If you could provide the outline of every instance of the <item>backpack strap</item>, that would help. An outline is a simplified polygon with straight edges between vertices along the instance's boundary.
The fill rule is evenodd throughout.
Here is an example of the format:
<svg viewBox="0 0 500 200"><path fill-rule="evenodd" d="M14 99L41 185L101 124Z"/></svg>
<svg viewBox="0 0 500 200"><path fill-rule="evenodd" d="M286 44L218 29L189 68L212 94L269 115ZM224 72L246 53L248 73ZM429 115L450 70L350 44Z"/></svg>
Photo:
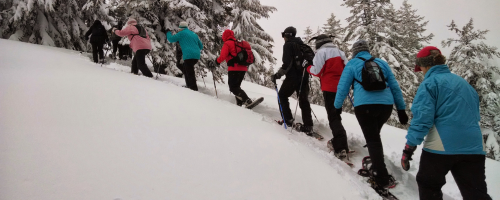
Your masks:
<svg viewBox="0 0 500 200"><path fill-rule="evenodd" d="M362 60L365 62L367 61L367 60L361 57L355 57ZM358 82L359 84L363 84L355 78L354 79L353 84L354 86L354 81ZM370 61L374 59L373 57L368 60L369 61Z"/></svg>

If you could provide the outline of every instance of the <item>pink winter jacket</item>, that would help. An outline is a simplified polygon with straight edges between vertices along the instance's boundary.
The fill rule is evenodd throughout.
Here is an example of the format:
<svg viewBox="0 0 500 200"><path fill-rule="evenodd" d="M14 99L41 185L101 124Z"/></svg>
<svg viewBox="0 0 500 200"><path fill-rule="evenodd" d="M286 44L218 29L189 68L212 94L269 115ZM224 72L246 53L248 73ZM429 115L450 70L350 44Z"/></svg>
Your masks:
<svg viewBox="0 0 500 200"><path fill-rule="evenodd" d="M130 41L130 47L134 50L132 51L137 52L137 50L146 49L147 49L151 50L152 48L150 38L146 31L147 38L142 38L142 37L138 35L139 33L138 29L134 26L137 25L137 21L134 19L130 18L127 23L127 25L124 29L120 30L115 30L115 34L121 37L127 36ZM135 36L134 38L134 34L137 34Z"/></svg>

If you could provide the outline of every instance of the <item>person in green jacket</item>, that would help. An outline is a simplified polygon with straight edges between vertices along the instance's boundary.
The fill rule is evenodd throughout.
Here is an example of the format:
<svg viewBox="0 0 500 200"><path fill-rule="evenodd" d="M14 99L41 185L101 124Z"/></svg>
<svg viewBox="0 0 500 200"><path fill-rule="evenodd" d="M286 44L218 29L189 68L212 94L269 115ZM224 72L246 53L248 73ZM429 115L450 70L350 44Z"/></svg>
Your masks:
<svg viewBox="0 0 500 200"><path fill-rule="evenodd" d="M176 34L174 36L168 28L166 32L167 40L171 43L179 42L183 54L182 56L184 61L183 66L184 70L183 71L186 83L186 87L187 87L195 91L199 91L198 90L194 68L194 66L200 58L201 50L203 49L203 45L199 38L195 33L188 29L188 22L181 22L179 26L181 30Z"/></svg>

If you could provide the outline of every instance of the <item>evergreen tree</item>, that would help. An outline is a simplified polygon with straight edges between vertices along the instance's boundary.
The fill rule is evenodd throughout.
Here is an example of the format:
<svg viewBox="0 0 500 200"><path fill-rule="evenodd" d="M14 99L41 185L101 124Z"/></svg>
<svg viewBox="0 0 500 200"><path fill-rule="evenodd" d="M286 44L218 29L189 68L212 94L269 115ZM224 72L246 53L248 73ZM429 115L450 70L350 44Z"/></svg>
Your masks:
<svg viewBox="0 0 500 200"><path fill-rule="evenodd" d="M345 53L347 58L350 56L349 45L346 40L344 42L345 36L345 29L341 27L340 20L337 20L335 15L332 13L329 19L327 19L327 23L323 25L323 32L324 34L334 36L333 41L336 46Z"/></svg>
<svg viewBox="0 0 500 200"><path fill-rule="evenodd" d="M469 22L462 28L458 28L454 21L447 27L458 35L458 38L450 38L442 42L443 47L449 47L456 44L453 48L448 60L448 64L452 72L462 77L470 83L475 88L478 93L480 98L481 126L487 128L494 130L498 134L500 134L500 118L497 113L500 113L500 85L494 82L494 74L500 75L500 71L497 66L492 65L488 62L495 57L500 57L500 53L497 51L497 47L489 46L484 43L485 36L490 30L474 30L472 17Z"/></svg>
<svg viewBox="0 0 500 200"><path fill-rule="evenodd" d="M250 44L255 57L255 63L249 66L247 76L252 82L263 85L265 81L265 75L268 71L265 66L266 62L272 65L276 65L276 58L273 57L272 45L273 39L257 22L258 19L264 18L268 18L270 13L277 10L275 7L262 5L259 0L234 0L232 6L233 6L232 15L235 17L231 20L233 23L232 30L233 30L237 39L248 41Z"/></svg>

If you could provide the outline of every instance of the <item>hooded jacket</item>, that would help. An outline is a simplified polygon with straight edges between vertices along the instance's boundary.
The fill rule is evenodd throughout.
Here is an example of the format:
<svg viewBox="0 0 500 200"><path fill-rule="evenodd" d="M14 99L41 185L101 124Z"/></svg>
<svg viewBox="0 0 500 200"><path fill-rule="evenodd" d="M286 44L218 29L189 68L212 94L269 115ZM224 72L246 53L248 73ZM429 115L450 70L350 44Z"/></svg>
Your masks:
<svg viewBox="0 0 500 200"><path fill-rule="evenodd" d="M352 85L354 84L353 94L354 96L354 107L362 105L369 105L373 104L390 105L396 104L397 110L405 110L406 106L401 90L397 81L388 64L384 61L378 58L374 60L381 68L386 80L387 88L381 91L366 91L361 84L353 80L362 80L362 69L364 66L364 61L358 58L361 57L367 60L373 56L367 51L362 51L357 54L347 64L341 76L338 86L334 105L336 109L340 109L342 107L344 100L347 96Z"/></svg>
<svg viewBox="0 0 500 200"><path fill-rule="evenodd" d="M449 155L452 154L476 154L485 155L483 144L483 138L479 124L480 118L479 101L479 97L476 91L469 83L459 76L451 73L447 65L436 65L429 69L425 76L424 80L419 87L413 102L412 108L413 118L406 137L408 145L415 146L421 144L425 137L424 150L432 153Z"/></svg>
<svg viewBox="0 0 500 200"><path fill-rule="evenodd" d="M84 38L88 38L90 34L91 35L90 40L89 42L92 44L103 44L109 40L107 33L105 28L99 20L96 20L86 33Z"/></svg>
<svg viewBox="0 0 500 200"><path fill-rule="evenodd" d="M283 48L283 53L282 60L283 64L280 70L286 72L286 78L291 78L300 81L303 74L303 71L297 69L299 65L303 64L301 63L297 63L297 61L295 58L298 54L298 49L296 45L299 44L304 44L300 37L294 37L296 38L291 38L284 43ZM302 84L308 84L309 80L309 75L306 73L303 78L304 83ZM301 65L300 68L302 68Z"/></svg>
<svg viewBox="0 0 500 200"><path fill-rule="evenodd" d="M147 38L144 38L138 35L139 33L138 29L134 26L137 25L137 21L135 19L131 18L127 21L127 26L122 30L115 30L115 34L121 37L127 36L130 41L130 49L131 47L135 53L138 50L146 49L151 50L152 48L150 38L147 32L146 30L146 32Z"/></svg>
<svg viewBox="0 0 500 200"><path fill-rule="evenodd" d="M321 46L317 51L314 58L313 63L314 65L309 66L307 70L309 73L320 78L322 91L337 92L337 87L341 76L345 66L347 64L347 60L344 52L340 51L333 43L326 43Z"/></svg>
<svg viewBox="0 0 500 200"><path fill-rule="evenodd" d="M237 52L236 46L235 43L236 39L234 36L234 32L231 30L225 30L222 36L222 37L224 43L222 48L220 54L219 58L217 58L217 63L219 64L223 62L224 61L226 61L226 63L229 63L229 59L230 60L236 56ZM234 63L234 66L228 66L228 71L247 71L249 67L239 65L236 63Z"/></svg>
<svg viewBox="0 0 500 200"><path fill-rule="evenodd" d="M199 60L201 56L201 50L203 49L203 45L198 36L193 32L187 28L184 28L176 34L174 36L170 31L166 33L167 39L170 43L180 42L179 43L182 50L184 60L192 59L196 59Z"/></svg>

